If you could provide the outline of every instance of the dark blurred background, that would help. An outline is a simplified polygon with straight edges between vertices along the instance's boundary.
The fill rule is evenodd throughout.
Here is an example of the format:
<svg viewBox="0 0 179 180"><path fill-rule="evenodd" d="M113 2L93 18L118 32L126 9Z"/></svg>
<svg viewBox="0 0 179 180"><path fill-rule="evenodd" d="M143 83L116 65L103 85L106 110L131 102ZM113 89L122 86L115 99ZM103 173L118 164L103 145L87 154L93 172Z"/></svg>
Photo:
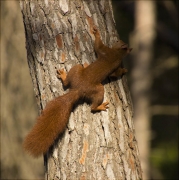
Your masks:
<svg viewBox="0 0 179 180"><path fill-rule="evenodd" d="M113 1L114 16L116 23L117 29L121 39L129 44L134 49L124 62L124 66L128 69L127 77L133 101L135 129L141 157L141 161L144 173L144 179L169 180L178 179L178 49L178 1ZM1 99L1 156L0 160L1 166L1 179L34 179L43 178L43 159L34 159L28 156L23 150L21 145L25 136L34 123L38 114L32 83L30 76L26 55L24 30L22 17L18 1L1 1Z"/></svg>
<svg viewBox="0 0 179 180"><path fill-rule="evenodd" d="M179 58L178 53L179 52L178 43L179 39L178 34L178 1L164 1L113 1L114 14L118 31L121 39L129 43L133 50L128 58L124 62L124 66L128 68L129 71L127 76L134 107L134 117L135 129L138 142L144 176L144 179L162 179L171 180L178 179L178 62Z"/></svg>

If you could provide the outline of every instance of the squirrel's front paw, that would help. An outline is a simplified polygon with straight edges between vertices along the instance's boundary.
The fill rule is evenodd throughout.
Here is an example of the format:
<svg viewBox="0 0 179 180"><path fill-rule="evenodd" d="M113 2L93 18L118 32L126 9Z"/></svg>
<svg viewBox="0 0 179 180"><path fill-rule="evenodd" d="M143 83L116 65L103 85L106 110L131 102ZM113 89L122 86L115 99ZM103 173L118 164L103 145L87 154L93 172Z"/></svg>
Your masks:
<svg viewBox="0 0 179 180"><path fill-rule="evenodd" d="M57 77L61 79L62 79L63 82L66 78L66 73L64 69L60 69L58 70L57 71Z"/></svg>
<svg viewBox="0 0 179 180"><path fill-rule="evenodd" d="M127 73L129 71L125 68L123 68L122 71L123 74Z"/></svg>
<svg viewBox="0 0 179 180"><path fill-rule="evenodd" d="M93 33L94 35L98 33L99 33L97 27L95 26L93 26Z"/></svg>

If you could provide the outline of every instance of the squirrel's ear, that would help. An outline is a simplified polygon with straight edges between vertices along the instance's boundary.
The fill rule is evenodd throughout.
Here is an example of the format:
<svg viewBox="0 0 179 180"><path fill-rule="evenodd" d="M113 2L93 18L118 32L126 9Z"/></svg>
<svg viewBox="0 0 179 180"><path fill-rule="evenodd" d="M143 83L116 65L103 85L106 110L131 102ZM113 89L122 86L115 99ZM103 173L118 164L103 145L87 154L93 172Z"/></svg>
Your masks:
<svg viewBox="0 0 179 180"><path fill-rule="evenodd" d="M128 53L130 53L131 52L133 48L128 48Z"/></svg>

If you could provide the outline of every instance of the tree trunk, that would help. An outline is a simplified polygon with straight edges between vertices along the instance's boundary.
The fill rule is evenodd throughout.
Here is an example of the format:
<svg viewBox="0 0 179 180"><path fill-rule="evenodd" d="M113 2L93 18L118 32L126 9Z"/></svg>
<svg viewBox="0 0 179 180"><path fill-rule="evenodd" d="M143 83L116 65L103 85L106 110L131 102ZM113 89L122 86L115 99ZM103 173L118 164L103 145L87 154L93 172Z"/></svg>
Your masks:
<svg viewBox="0 0 179 180"><path fill-rule="evenodd" d="M105 100L109 100L110 104L109 111L92 114L88 104L80 104L71 114L68 125L64 133L54 145L52 149L47 155L45 162L46 169L45 176L46 179L112 179L142 179L138 148L134 134L134 128L132 118L133 114L130 96L125 77L116 81L105 80ZM48 101L56 97L65 93L61 83L56 76L56 69L63 68L68 72L71 67L76 64L92 63L96 58L94 51L94 38L92 32L92 28L95 23L100 31L103 42L110 46L119 38L116 31L112 10L111 0L105 0L92 1L80 0L75 1L65 0L60 0L58 1L20 1L24 22L26 38L27 57L37 99L39 110L43 109Z"/></svg>
<svg viewBox="0 0 179 180"><path fill-rule="evenodd" d="M155 6L155 1L135 1L135 31L132 37L132 44L133 48L135 46L133 53L134 57L132 63L133 61L132 76L132 90L134 102L134 120L136 132L136 137L138 142L140 153L141 163L143 171L143 179L150 179L149 157L150 151L150 138L151 134L150 129L150 114L151 116L150 107L150 89L152 81L151 68L151 63L153 56L153 45L155 37L155 13L156 15Z"/></svg>

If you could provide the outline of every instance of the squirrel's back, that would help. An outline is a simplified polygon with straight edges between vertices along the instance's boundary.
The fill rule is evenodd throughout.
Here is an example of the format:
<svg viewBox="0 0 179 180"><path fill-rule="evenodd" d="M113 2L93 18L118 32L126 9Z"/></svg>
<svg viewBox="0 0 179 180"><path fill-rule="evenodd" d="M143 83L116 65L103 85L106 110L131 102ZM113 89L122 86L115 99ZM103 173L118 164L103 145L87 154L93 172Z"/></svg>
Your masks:
<svg viewBox="0 0 179 180"><path fill-rule="evenodd" d="M37 157L43 153L46 153L51 145L52 145L54 141L58 136L60 134L64 131L68 122L69 117L72 110L73 106L79 98L79 94L77 90L72 90L66 94L62 96L60 96L49 102L45 108L42 112L42 114L37 118L37 122L33 128L27 136L23 144L25 150L35 157Z"/></svg>

